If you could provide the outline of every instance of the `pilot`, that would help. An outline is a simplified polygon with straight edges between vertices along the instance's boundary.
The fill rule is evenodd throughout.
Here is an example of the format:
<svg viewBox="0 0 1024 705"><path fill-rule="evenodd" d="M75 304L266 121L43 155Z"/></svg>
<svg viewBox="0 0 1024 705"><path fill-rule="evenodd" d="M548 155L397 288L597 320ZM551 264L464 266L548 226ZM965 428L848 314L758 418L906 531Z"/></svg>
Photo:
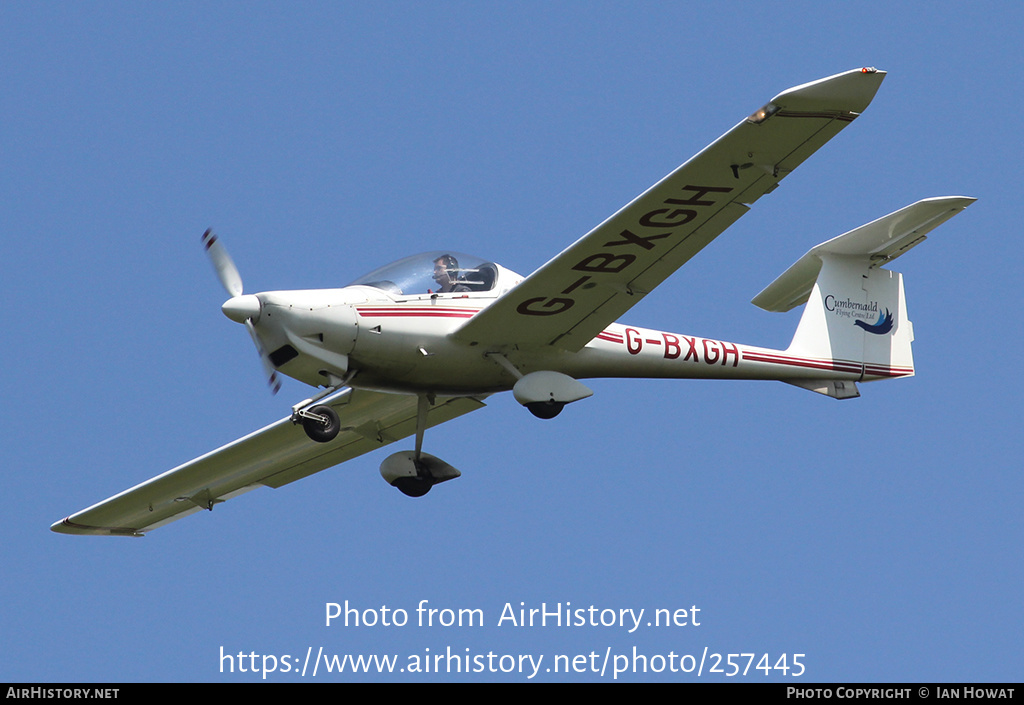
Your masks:
<svg viewBox="0 0 1024 705"><path fill-rule="evenodd" d="M434 260L434 266L433 279L439 286L438 293L459 292L467 292L471 289L464 284L458 282L457 277L458 277L459 267L457 259L449 254L445 254Z"/></svg>

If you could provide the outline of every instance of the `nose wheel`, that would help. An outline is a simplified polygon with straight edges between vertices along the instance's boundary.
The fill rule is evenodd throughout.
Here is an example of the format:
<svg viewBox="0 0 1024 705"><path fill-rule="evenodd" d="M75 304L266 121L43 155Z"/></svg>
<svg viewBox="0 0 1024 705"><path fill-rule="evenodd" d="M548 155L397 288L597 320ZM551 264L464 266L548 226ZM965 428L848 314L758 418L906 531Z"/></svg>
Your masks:
<svg viewBox="0 0 1024 705"><path fill-rule="evenodd" d="M298 412L299 420L307 436L315 442L326 443L336 438L340 430L340 423L338 415L333 408L327 405L318 405L308 409L303 409Z"/></svg>

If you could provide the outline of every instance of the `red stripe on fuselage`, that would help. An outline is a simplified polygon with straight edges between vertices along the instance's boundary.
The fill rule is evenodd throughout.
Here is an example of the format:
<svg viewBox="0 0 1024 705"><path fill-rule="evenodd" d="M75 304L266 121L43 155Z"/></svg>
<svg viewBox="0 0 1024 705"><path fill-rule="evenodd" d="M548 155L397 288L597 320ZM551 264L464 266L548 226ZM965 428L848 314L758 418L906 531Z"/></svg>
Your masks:
<svg viewBox="0 0 1024 705"><path fill-rule="evenodd" d="M831 360L795 357L784 355L751 351L743 351L743 359L748 360L776 364L857 374L862 373L871 376L905 376L913 373L913 369L904 367L896 368L869 364L863 365L857 362L841 360Z"/></svg>
<svg viewBox="0 0 1024 705"><path fill-rule="evenodd" d="M363 317L438 317L469 318L477 313L478 309L443 307L357 307L356 312Z"/></svg>

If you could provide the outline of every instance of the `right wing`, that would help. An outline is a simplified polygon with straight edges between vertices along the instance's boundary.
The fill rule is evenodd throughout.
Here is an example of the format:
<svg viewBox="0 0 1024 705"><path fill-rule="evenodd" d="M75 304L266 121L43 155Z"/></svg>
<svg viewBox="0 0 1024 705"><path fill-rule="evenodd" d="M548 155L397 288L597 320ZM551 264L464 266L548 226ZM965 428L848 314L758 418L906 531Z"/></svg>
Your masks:
<svg viewBox="0 0 1024 705"><path fill-rule="evenodd" d="M517 285L453 334L459 340L495 349L549 345L571 351L578 351L750 209L748 205L775 188L783 178L860 114L868 106L886 74L880 70L859 69L798 86L783 92Z"/></svg>
<svg viewBox="0 0 1024 705"><path fill-rule="evenodd" d="M409 436L416 432L417 397L346 388L318 403L332 406L338 413L342 428L337 438L329 443L312 442L302 429L286 418L55 523L50 527L54 532L72 534L141 536L146 532L203 509L211 510L217 504L261 486L277 488ZM437 398L428 412L427 426L434 426L484 406L476 397Z"/></svg>

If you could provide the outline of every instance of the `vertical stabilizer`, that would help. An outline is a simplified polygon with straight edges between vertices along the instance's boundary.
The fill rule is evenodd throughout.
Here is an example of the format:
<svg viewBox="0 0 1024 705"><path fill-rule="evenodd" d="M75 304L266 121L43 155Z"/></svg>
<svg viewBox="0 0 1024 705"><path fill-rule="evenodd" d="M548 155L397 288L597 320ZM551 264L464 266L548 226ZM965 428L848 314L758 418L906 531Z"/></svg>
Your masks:
<svg viewBox="0 0 1024 705"><path fill-rule="evenodd" d="M795 355L834 361L836 370L850 372L860 367L861 379L913 375L912 353L913 329L907 314L902 274L873 266L869 258L823 254L821 258L821 268L788 352Z"/></svg>

